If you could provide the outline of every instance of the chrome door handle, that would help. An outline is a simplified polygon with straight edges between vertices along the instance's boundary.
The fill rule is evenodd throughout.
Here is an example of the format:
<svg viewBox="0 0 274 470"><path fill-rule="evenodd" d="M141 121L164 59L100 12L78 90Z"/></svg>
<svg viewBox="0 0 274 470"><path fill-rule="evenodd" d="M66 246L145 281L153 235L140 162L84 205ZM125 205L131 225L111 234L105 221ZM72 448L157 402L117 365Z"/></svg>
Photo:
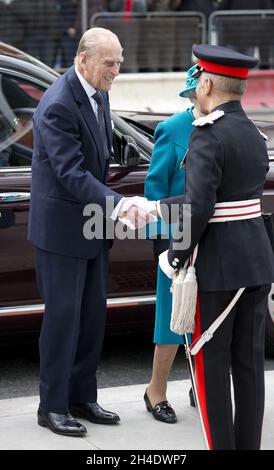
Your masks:
<svg viewBox="0 0 274 470"><path fill-rule="evenodd" d="M0 193L0 203L15 202L26 201L30 200L30 193L28 192L11 192L7 193Z"/></svg>

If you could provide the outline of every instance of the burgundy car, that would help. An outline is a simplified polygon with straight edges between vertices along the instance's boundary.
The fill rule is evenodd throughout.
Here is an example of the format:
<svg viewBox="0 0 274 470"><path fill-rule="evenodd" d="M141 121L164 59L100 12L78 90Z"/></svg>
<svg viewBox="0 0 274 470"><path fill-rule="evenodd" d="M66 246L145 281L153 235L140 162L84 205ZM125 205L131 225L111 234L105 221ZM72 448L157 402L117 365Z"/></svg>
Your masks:
<svg viewBox="0 0 274 470"><path fill-rule="evenodd" d="M36 286L34 264L34 251L32 246L27 240L27 232L31 177L32 139L32 115L44 91L59 77L57 73L35 59L0 42L0 332L1 336L20 333L26 334L39 331L44 307ZM156 272L150 240L116 240L110 254L110 264L108 302L108 318L107 327L113 332L144 330L152 326L155 297L155 284ZM113 153L110 168L108 183L114 190L126 196L135 195L143 195L145 178L148 168L153 147L153 133L157 123L169 116L149 113L119 112L112 112L114 127ZM269 138L268 142L270 166L263 198L263 210L274 214L274 161L274 127L270 117L256 119L256 124ZM274 354L274 289L269 296L269 314L267 320L266 344L269 352Z"/></svg>

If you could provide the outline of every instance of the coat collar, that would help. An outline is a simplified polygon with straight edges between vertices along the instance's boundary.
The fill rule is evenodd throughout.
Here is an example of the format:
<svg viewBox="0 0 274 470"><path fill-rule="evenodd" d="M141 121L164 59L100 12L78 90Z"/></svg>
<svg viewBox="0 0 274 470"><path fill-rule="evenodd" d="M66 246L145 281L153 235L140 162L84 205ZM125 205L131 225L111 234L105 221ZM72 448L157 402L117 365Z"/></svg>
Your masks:
<svg viewBox="0 0 274 470"><path fill-rule="evenodd" d="M77 69L75 66L75 74L76 72L77 77L85 91L88 97L89 98L93 96L96 92L97 90L91 85L87 82L87 81L81 74Z"/></svg>
<svg viewBox="0 0 274 470"><path fill-rule="evenodd" d="M244 112L240 101L236 100L232 101L228 101L219 105L214 108L213 108L211 112L218 110L224 111L225 114L233 112Z"/></svg>
<svg viewBox="0 0 274 470"><path fill-rule="evenodd" d="M80 110L83 116L88 127L90 132L94 138L96 145L99 157L99 161L101 169L104 174L105 161L102 142L99 129L97 120L89 99L86 92L83 87L78 78L75 71L74 65L68 69L67 74L69 83L74 97L76 102L80 105ZM102 92L102 96L104 101L104 113L106 125L106 130L108 141L108 146L111 150L112 140L112 132L110 116L109 106L107 98L107 93Z"/></svg>

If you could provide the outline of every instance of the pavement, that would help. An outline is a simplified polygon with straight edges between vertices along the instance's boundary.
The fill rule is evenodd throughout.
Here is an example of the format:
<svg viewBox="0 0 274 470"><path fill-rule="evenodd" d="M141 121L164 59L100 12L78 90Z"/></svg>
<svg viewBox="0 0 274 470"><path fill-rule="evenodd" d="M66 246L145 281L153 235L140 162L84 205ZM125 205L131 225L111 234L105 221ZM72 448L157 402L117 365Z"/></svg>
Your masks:
<svg viewBox="0 0 274 470"><path fill-rule="evenodd" d="M202 433L197 410L189 405L188 393L190 386L189 380L169 381L168 388L168 399L176 411L178 419L177 424L166 424L155 420L146 410L143 399L145 385L138 385L99 389L98 394L98 403L105 408L118 413L121 418L121 423L117 425L96 425L79 419L88 429L87 435L82 438L65 437L52 433L46 428L38 426L36 416L39 400L38 396L25 397L0 400L0 420L5 431L0 434L0 450L139 450L201 450L205 449ZM274 450L273 432L274 428L274 371L265 372L266 380L266 402L262 441L262 449Z"/></svg>

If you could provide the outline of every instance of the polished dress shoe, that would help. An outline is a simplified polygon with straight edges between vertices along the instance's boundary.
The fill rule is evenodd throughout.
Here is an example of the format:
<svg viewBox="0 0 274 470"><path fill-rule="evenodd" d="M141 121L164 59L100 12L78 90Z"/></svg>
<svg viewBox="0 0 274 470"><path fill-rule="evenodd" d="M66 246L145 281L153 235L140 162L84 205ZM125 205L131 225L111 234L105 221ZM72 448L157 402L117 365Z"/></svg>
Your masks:
<svg viewBox="0 0 274 470"><path fill-rule="evenodd" d="M83 437L87 433L87 429L80 423L69 414L61 414L49 412L44 411L40 405L37 414L38 420L38 424L43 427L47 427L49 429L53 432L57 434L68 436L79 437Z"/></svg>
<svg viewBox="0 0 274 470"><path fill-rule="evenodd" d="M84 418L89 421L93 423L100 424L115 424L119 422L121 418L117 414L103 409L99 404L95 402L96 403L75 404L70 406L70 411L72 415Z"/></svg>
<svg viewBox="0 0 274 470"><path fill-rule="evenodd" d="M191 387L189 391L189 394L190 406L195 407L196 407L196 405L193 392L193 388Z"/></svg>
<svg viewBox="0 0 274 470"><path fill-rule="evenodd" d="M153 417L157 420L167 423L175 423L177 422L177 418L176 414L174 410L168 402L169 401L164 401L160 402L153 407L151 403L147 394L147 390L146 390L144 395L144 399L146 406L147 410L152 413Z"/></svg>

